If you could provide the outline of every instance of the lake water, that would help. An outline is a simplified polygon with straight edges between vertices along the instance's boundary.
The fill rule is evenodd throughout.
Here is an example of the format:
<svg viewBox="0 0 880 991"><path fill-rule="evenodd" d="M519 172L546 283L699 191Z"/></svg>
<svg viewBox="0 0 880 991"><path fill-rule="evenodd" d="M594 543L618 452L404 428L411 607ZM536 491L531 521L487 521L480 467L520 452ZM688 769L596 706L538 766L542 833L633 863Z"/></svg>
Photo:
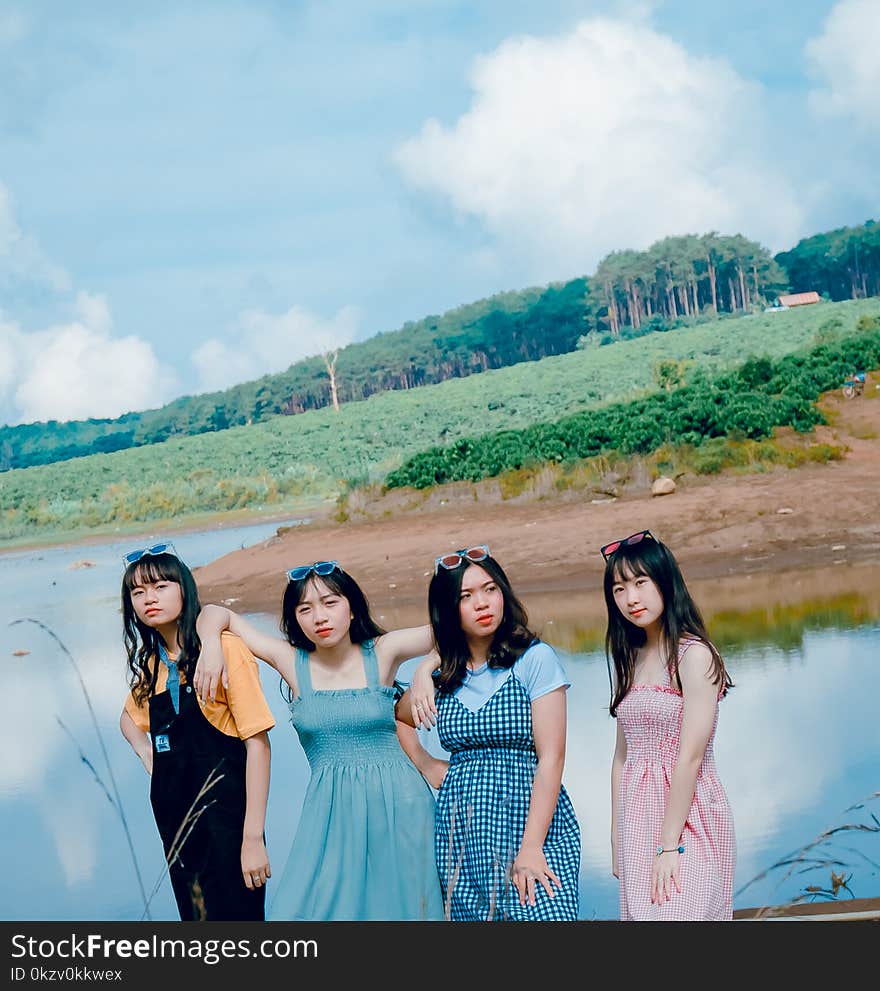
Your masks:
<svg viewBox="0 0 880 991"><path fill-rule="evenodd" d="M148 778L118 731L118 718L127 688L119 609L121 554L162 535L149 535L120 542L0 554L0 655L5 666L5 687L0 704L0 807L4 829L0 915L3 920L139 920L147 895L151 920L177 919L148 796ZM830 890L832 869L844 876L854 897L880 896L880 836L874 816L880 816L880 733L876 716L880 685L880 613L876 594L815 602L770 623L760 603L711 627L737 685L722 703L715 746L718 767L734 812L738 846L734 906L741 908L792 901L810 885ZM542 634L557 646L570 676L568 749L564 779L582 826L581 918L616 919L616 882L610 873L609 778L615 723L607 714L608 677L596 630L577 627L563 617L551 617ZM280 877L300 810L309 768L288 721L276 674L262 665L263 687L276 717L266 840L275 876ZM275 534L278 522L175 536L180 555L194 567ZM797 870L773 867L828 831L846 826L802 858ZM268 631L278 630L274 616L250 617ZM426 747L439 753L435 731L422 734ZM118 794L127 829L114 803Z"/></svg>

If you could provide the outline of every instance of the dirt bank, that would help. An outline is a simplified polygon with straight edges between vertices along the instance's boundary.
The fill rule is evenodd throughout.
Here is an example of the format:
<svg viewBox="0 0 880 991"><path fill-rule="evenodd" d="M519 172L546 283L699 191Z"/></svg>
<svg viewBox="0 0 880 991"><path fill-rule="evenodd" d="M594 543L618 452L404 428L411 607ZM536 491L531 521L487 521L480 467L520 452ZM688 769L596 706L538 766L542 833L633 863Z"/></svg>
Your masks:
<svg viewBox="0 0 880 991"><path fill-rule="evenodd" d="M880 521L877 496L880 486L880 398L871 381L865 397L845 401L837 392L822 400L832 424L818 428L812 440L846 446L843 460L765 473L683 477L674 494L654 498L647 492L601 502L555 498L523 503L454 500L373 520L338 524L327 515L260 544L229 554L197 571L203 601L224 601L243 611L277 612L287 567L320 559L335 558L360 581L375 607L389 622L424 622L427 585L436 554L476 543L488 543L529 605L540 613L550 601L587 617L601 615L602 560L597 548L612 539L648 527L674 550L707 612L762 601L772 604L795 603L817 588L829 595L880 587Z"/></svg>

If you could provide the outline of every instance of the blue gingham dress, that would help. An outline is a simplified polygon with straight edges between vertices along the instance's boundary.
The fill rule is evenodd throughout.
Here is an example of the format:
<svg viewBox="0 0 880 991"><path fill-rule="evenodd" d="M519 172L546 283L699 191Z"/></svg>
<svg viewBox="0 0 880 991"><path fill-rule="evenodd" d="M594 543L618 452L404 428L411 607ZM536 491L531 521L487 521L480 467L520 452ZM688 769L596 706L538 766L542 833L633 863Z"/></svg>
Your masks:
<svg viewBox="0 0 880 991"><path fill-rule="evenodd" d="M579 908L578 881L580 861L580 829L570 798L562 786L544 845L546 860L563 885L552 900L540 883L536 883L536 906L521 905L510 872L524 832L537 760L533 739L530 694L513 667L505 683L476 711L470 710L452 694L442 692L437 695L437 726L439 743L449 752L449 768L438 794L435 824L435 859L441 883L446 917L454 921L577 921Z"/></svg>

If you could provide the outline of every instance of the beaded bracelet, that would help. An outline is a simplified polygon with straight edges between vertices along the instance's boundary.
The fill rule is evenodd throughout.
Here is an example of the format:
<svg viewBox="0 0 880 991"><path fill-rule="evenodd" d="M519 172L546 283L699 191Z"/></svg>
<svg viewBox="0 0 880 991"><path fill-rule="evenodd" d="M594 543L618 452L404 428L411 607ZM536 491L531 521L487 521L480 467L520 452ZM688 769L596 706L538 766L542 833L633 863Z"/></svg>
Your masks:
<svg viewBox="0 0 880 991"><path fill-rule="evenodd" d="M656 856L660 857L659 856L665 853L670 852L676 852L680 854L684 853L685 848L682 844L677 847L664 849L662 845L658 845L656 849Z"/></svg>

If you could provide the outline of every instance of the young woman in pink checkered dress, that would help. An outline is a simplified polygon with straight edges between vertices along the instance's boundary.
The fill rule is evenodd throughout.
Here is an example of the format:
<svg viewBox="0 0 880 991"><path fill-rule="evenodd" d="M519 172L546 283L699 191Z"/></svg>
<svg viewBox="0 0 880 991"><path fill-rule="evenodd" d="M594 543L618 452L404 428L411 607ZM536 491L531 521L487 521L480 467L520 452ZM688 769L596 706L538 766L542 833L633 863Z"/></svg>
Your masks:
<svg viewBox="0 0 880 991"><path fill-rule="evenodd" d="M646 529L601 548L606 562L604 588L608 617L606 653L614 669L610 713L617 718L617 734L611 774L612 794L611 837L613 872L619 881L620 920L731 920L736 847L732 812L715 766L713 747L720 699L734 686L718 651L708 638L705 625L672 552Z"/></svg>

